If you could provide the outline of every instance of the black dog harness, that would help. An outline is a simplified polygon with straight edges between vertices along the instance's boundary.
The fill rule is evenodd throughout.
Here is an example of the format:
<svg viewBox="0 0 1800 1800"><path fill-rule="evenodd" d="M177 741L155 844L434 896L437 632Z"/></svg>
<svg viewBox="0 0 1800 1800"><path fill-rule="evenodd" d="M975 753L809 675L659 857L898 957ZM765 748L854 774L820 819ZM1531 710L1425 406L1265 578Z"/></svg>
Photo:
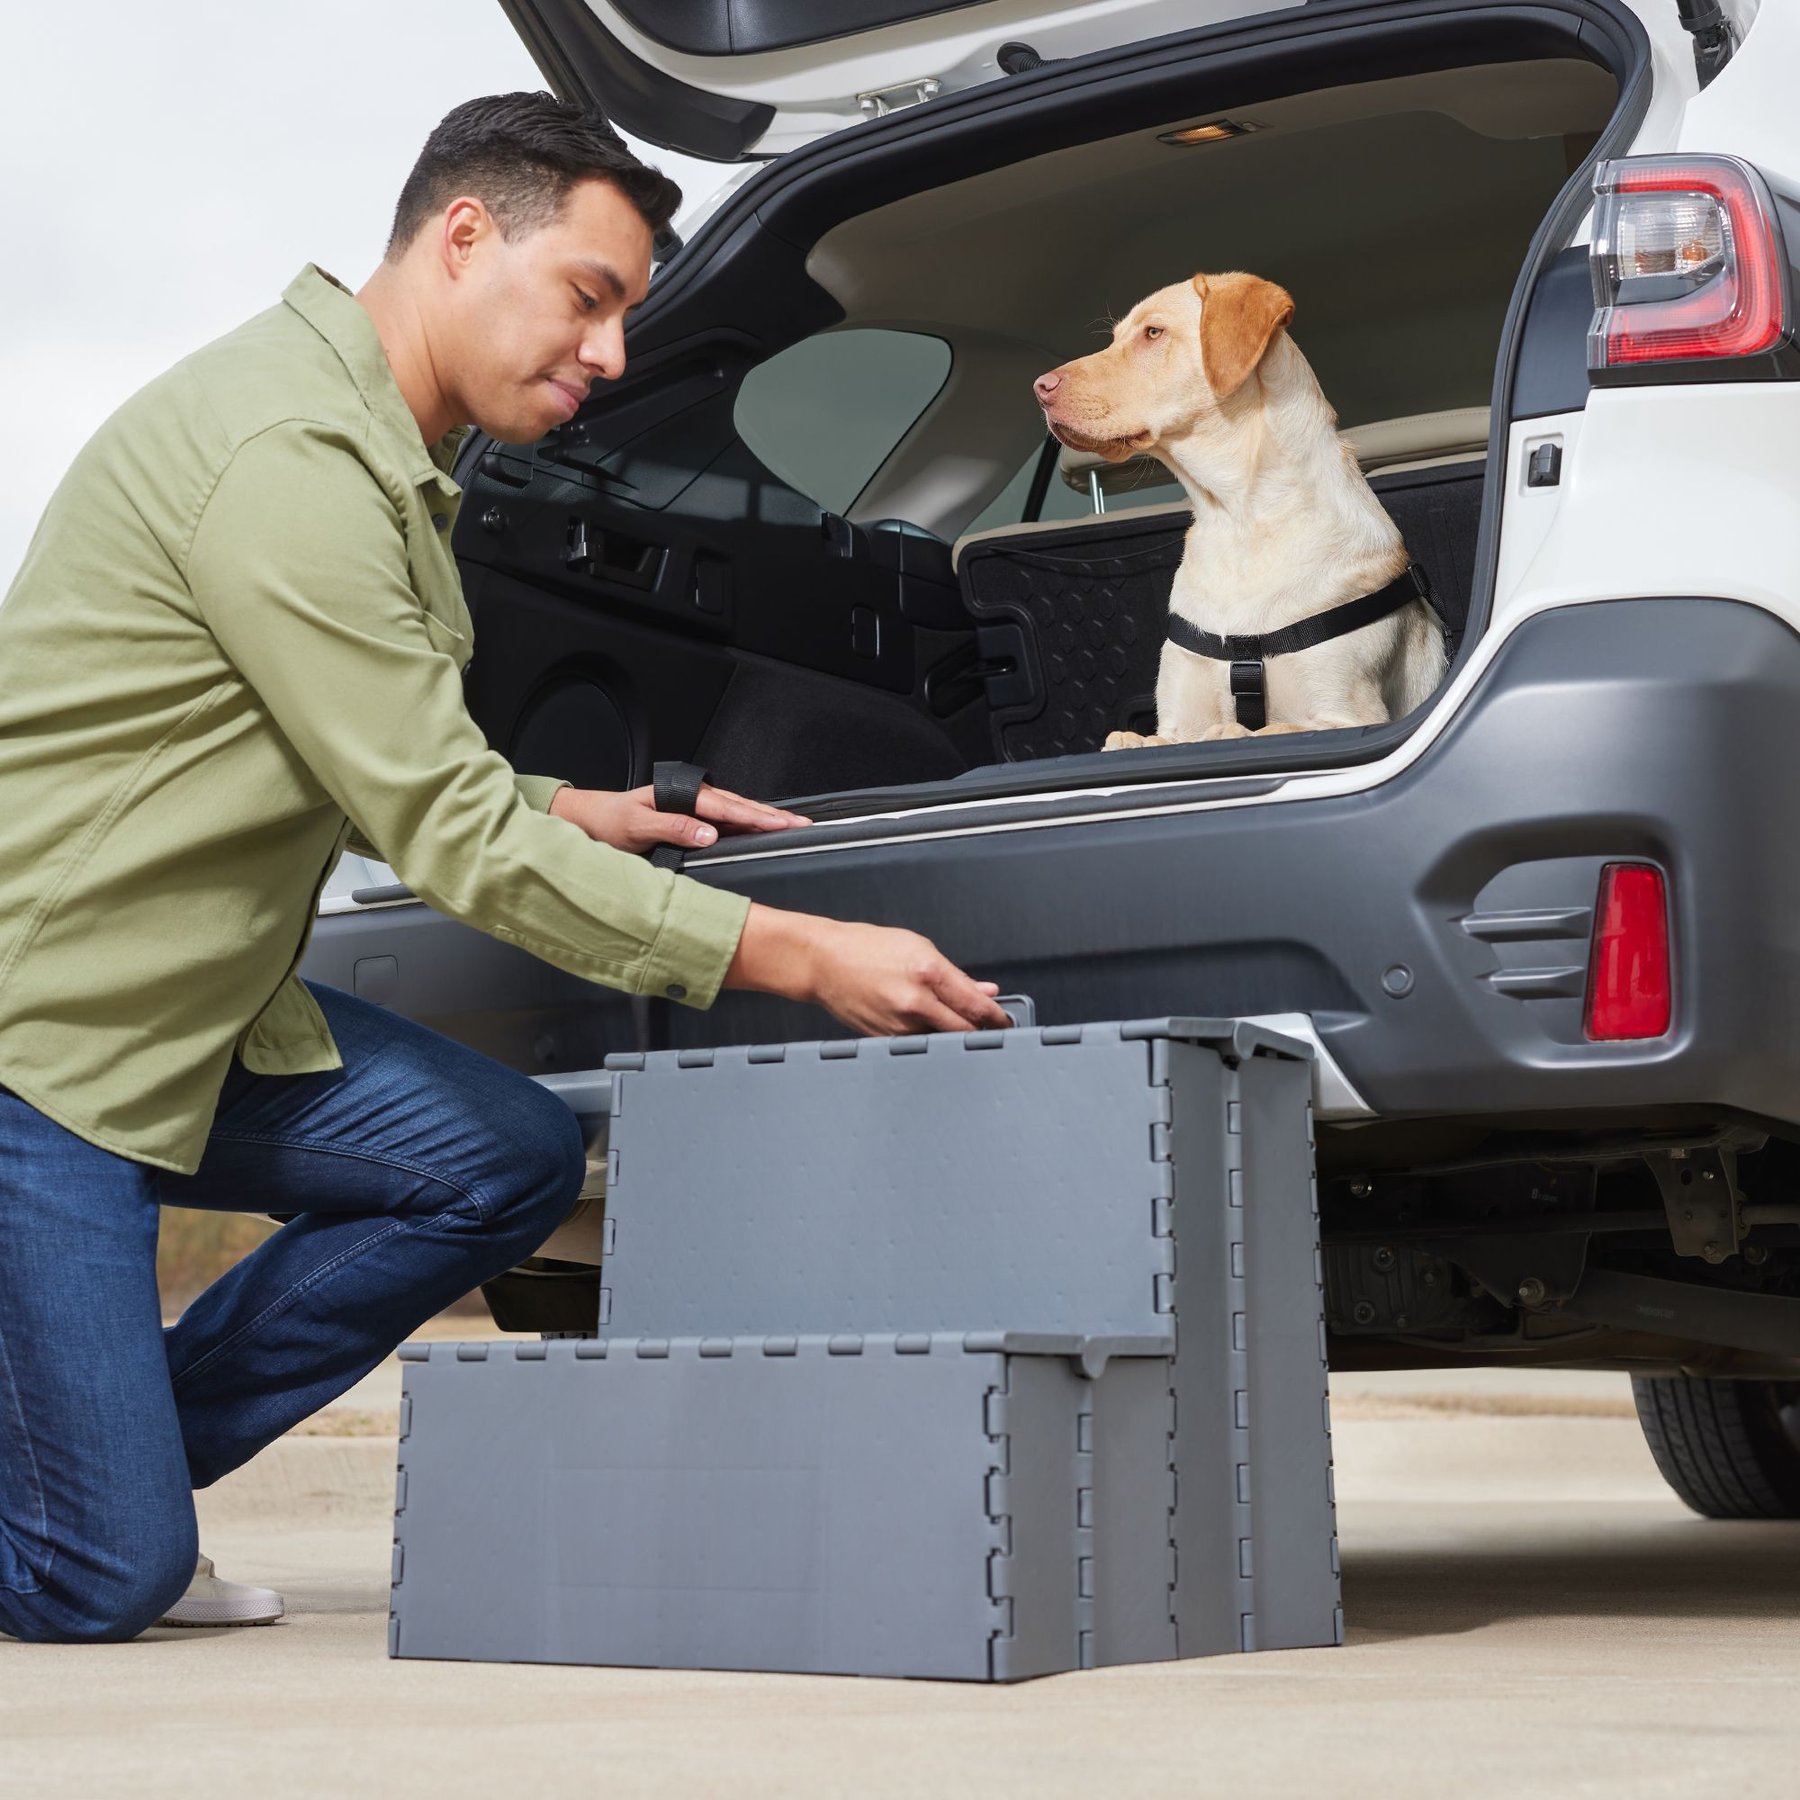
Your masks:
<svg viewBox="0 0 1800 1800"><path fill-rule="evenodd" d="M1230 687L1239 724L1255 732L1267 726L1265 667L1267 658L1291 654L1326 642L1383 619L1414 600L1430 601L1430 585L1424 570L1415 563L1378 591L1331 608L1271 633L1222 636L1202 631L1171 610L1167 638L1185 651L1230 665Z"/></svg>

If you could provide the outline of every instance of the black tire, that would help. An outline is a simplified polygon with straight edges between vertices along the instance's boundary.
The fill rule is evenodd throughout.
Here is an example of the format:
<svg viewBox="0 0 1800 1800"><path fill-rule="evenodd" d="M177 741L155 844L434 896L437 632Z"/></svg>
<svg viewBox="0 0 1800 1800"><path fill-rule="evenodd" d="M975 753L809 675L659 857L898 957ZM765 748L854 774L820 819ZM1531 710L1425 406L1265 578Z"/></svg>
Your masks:
<svg viewBox="0 0 1800 1800"><path fill-rule="evenodd" d="M1800 1519L1800 1383L1784 1381L1633 1377L1633 1395L1647 1444L1663 1477L1687 1505L1706 1517L1737 1519Z"/></svg>

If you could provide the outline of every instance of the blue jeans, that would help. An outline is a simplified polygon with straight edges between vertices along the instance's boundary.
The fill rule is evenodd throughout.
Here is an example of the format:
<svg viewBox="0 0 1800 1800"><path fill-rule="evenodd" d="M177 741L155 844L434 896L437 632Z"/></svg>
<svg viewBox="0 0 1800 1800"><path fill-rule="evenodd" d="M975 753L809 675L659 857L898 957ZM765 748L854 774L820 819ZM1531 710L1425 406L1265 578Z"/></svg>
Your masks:
<svg viewBox="0 0 1800 1800"><path fill-rule="evenodd" d="M199 1171L185 1178L96 1149L0 1087L0 1632L37 1641L117 1641L135 1636L174 1604L194 1574L197 1532L191 1490L214 1482L369 1372L428 1317L534 1251L574 1205L584 1171L583 1138L572 1114L541 1086L427 1029L340 992L314 987L345 1061L342 1071L291 1077L254 1076L233 1063ZM297 1215L163 1329L154 1270L159 1204Z"/></svg>

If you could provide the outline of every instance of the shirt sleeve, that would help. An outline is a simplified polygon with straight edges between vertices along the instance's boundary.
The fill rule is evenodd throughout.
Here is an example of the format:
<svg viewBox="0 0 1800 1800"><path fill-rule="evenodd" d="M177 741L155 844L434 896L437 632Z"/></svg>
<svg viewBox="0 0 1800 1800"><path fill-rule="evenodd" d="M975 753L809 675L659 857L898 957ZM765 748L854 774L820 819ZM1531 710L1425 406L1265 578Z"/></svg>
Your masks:
<svg viewBox="0 0 1800 1800"><path fill-rule="evenodd" d="M556 794L572 784L560 778L516 773L513 778L518 792L526 805L539 812L547 812Z"/></svg>
<svg viewBox="0 0 1800 1800"><path fill-rule="evenodd" d="M547 812L557 793L572 784L560 778L515 773L514 782L521 799L536 812ZM357 827L352 826L346 846L352 852L382 862L389 860L377 845L368 840Z"/></svg>
<svg viewBox="0 0 1800 1800"><path fill-rule="evenodd" d="M193 599L219 644L334 801L417 894L439 910L585 978L631 992L659 994L704 1007L714 1000L737 945L749 902L602 844L529 803L511 766L489 747L464 704L454 628L430 615L410 581L403 512L346 433L324 424L291 422L268 429L236 450L204 506L186 560ZM532 781L545 806L559 784Z"/></svg>

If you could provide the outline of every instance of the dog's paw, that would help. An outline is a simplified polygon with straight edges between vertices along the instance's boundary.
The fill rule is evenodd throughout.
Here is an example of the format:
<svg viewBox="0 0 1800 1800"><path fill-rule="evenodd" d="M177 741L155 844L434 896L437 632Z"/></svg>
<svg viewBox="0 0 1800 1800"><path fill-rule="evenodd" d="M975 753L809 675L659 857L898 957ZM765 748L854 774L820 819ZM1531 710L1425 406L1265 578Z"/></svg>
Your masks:
<svg viewBox="0 0 1800 1800"><path fill-rule="evenodd" d="M1101 747L1103 751L1109 751L1142 747L1150 747L1170 744L1176 741L1159 735L1144 735L1133 732L1120 730L1109 733Z"/></svg>
<svg viewBox="0 0 1800 1800"><path fill-rule="evenodd" d="M1253 735L1249 728L1235 721L1230 721L1211 726L1200 734L1200 741L1216 741L1243 738Z"/></svg>
<svg viewBox="0 0 1800 1800"><path fill-rule="evenodd" d="M1305 733L1318 728L1308 724L1282 723L1274 723L1264 727L1257 735L1271 735Z"/></svg>

